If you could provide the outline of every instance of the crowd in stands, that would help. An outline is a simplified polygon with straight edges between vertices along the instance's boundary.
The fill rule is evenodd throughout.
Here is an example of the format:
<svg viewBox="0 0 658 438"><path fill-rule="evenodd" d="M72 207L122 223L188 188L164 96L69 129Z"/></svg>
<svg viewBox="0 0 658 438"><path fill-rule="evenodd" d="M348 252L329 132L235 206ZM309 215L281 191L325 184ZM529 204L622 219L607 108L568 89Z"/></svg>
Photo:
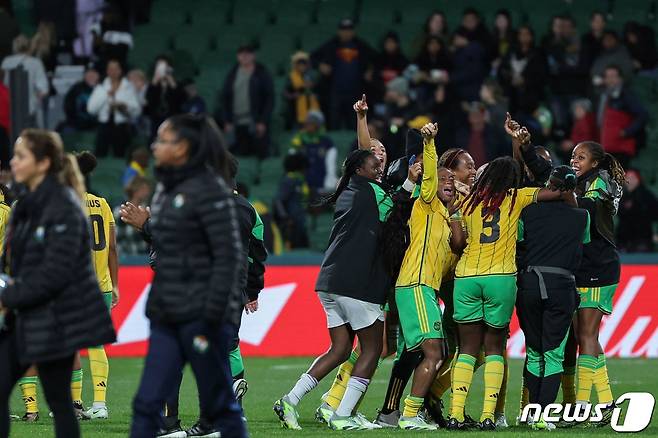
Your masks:
<svg viewBox="0 0 658 438"><path fill-rule="evenodd" d="M151 190L146 175L148 152L131 149L135 138L154 139L160 121L180 112L214 115L234 153L239 156L252 156L262 160L278 152L285 154L283 174L271 211L287 248L308 247L307 215L314 201L335 187L339 155L328 131L355 129L354 102L365 92L369 107L368 121L371 135L386 144L389 163L403 155L406 130L436 120L440 125L438 145L464 147L479 164L512 152L502 126L507 112L531 131L533 143L548 145L555 162L568 162L574 145L583 140L597 140L629 170L627 189L620 206L618 234L620 248L625 251L648 251L653 249L653 222L658 219L658 203L637 170L630 168L631 161L646 144L647 109L629 86L637 76L658 76L658 55L653 28L636 22L626 23L621 34L609 28L604 13L592 12L586 33L579 35L574 18L567 15L552 16L547 32L513 21L510 12L502 8L492 17L483 17L476 9L465 8L459 23L449 23L442 12L431 13L408 49L404 47L396 31L383 29L380 47L371 47L358 33L358 26L349 17L340 21L335 35L311 52L292 52L283 94L276 93L271 66L259 62L257 45L245 42L237 48L235 65L217 82L218 108L211 108L199 94L193 77L179 77L171 58L158 54L150 72L130 68L127 56L133 45L132 26L147 18L149 1L78 0L73 13L77 31L66 40L60 37L62 24L44 15L33 37L22 36L10 10L0 8L0 51L3 85L0 80L0 159L5 167L9 156L9 71L21 65L29 76L29 112L35 126L46 124L45 100L56 92L51 82L56 65L69 64L85 65L83 78L69 89L63 100L64 120L58 125L58 131L96 131L96 155L126 158L128 165L122 182L128 199L147 205ZM279 116L292 135L290 144L275 149L274 119ZM126 237L124 253L144 251L137 237ZM274 114L275 102L281 99L283 114Z"/></svg>

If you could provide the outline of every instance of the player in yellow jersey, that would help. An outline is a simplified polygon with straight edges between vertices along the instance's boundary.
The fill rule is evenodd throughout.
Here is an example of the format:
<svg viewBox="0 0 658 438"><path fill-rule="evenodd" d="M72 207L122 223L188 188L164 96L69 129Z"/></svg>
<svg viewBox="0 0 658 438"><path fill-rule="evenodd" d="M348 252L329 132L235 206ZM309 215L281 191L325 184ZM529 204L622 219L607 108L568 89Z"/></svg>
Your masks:
<svg viewBox="0 0 658 438"><path fill-rule="evenodd" d="M91 229L92 257L92 262L98 281L101 290L104 294L104 298L109 309L115 306L119 300L118 277L118 252L116 242L115 222L111 209L105 199L86 192L84 209L88 216ZM109 363L103 346L88 349L92 379L94 387L94 401L92 407L85 412L78 411L80 418L103 419L108 419L108 410L106 404L107 381L109 373ZM82 369L78 364L79 356L73 369L72 388L76 409L82 409L81 393L82 385ZM83 175L87 176L97 165L96 157L86 150L77 156L79 166Z"/></svg>
<svg viewBox="0 0 658 438"><path fill-rule="evenodd" d="M415 369L410 394L405 400L405 407L398 423L399 428L414 430L436 430L436 426L427 420L421 412L424 404L424 399L444 359L443 331L441 321L441 314L436 295L441 283L443 265L448 259L452 234L451 228L457 228L461 236L461 225L458 221L451 223L447 205L454 199L454 173L446 168L438 169L438 161L434 141L438 128L436 124L427 124L421 130L423 138L423 178L419 197L414 201L409 222L410 242L405 254L396 283L395 298L406 349L410 351L421 350L424 357Z"/></svg>
<svg viewBox="0 0 658 438"><path fill-rule="evenodd" d="M461 429L465 427L463 410L472 379L475 362L482 346L485 350L485 389L483 410L479 425L484 430L495 430L494 412L504 374L503 347L516 298L516 242L518 221L523 208L537 201L547 201L559 199L568 195L547 189L529 188L517 189L521 181L521 168L510 156L493 160L480 175L471 191L462 204L461 211L468 237L463 254L456 267L454 297L454 319L458 324L460 344L459 353L454 365L452 381L453 400L450 411L449 429Z"/></svg>
<svg viewBox="0 0 658 438"><path fill-rule="evenodd" d="M1 255L4 248L4 240L6 228L8 224L10 215L11 209L5 201L4 193L3 195L0 190L0 197L1 195L0 204L0 253Z"/></svg>

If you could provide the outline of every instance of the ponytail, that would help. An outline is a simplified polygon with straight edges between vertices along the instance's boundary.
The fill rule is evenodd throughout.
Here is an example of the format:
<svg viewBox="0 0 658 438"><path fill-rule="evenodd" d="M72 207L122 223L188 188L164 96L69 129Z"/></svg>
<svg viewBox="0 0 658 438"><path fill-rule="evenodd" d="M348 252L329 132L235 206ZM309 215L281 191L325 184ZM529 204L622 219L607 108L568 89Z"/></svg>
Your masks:
<svg viewBox="0 0 658 438"><path fill-rule="evenodd" d="M601 162L601 168L607 170L613 180L621 187L623 187L625 180L625 171L622 166L616 158L609 153L605 153L603 158Z"/></svg>
<svg viewBox="0 0 658 438"><path fill-rule="evenodd" d="M338 198L348 185L351 177L356 173L356 170L362 167L368 157L373 156L372 151L359 149L354 151L353 151L348 155L343 164L343 174L340 179L336 191L332 194L320 200L318 206L324 206L335 203Z"/></svg>
<svg viewBox="0 0 658 438"><path fill-rule="evenodd" d="M83 177L80 171L76 157L70 153L66 153L63 158L62 168L57 175L60 183L73 189L76 193L78 197L82 200L85 194L86 190Z"/></svg>

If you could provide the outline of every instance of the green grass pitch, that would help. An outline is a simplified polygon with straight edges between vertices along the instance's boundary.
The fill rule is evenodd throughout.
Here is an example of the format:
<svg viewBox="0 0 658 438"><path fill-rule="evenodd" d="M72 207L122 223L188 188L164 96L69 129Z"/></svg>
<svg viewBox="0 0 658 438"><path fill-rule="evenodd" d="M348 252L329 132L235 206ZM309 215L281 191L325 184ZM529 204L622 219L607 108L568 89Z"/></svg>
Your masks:
<svg viewBox="0 0 658 438"><path fill-rule="evenodd" d="M291 437L311 437L344 436L345 433L331 431L314 421L314 411L319 403L319 398L332 382L333 374L325 379L318 387L301 402L300 409L302 431L290 431L281 429L279 422L272 411L272 403L289 389L298 377L310 364L311 358L262 359L245 359L246 375L250 388L244 401L250 435L254 437L286 436ZM82 422L82 436L88 438L127 437L131 415L131 401L137 388L142 368L142 359L111 359L110 364L110 374L108 400L111 419ZM615 359L607 361L615 396L628 391L647 391L658 395L658 380L656 376L658 360L634 359ZM391 360L386 360L377 371L360 410L372 420L376 414L376 410L382 403L391 367ZM11 437L30 438L53 437L52 422L48 417L48 409L44 399L40 393L41 421L35 424L12 423ZM181 398L181 414L184 426L189 426L195 421L198 411L194 378L188 371L184 380ZM522 361L512 359L506 411L509 422L513 423L518 411ZM587 428L551 432L550 437L612 436L617 434L609 428L598 429ZM475 375L473 389L468 402L467 411L475 417L479 414L482 403L482 370ZM428 436L446 432L423 433L394 430L380 430L369 432L353 432L351 434L383 437L408 435L415 437ZM92 399L91 379L86 360L84 360L85 373L84 388L84 397L86 404L90 404ZM494 432L500 437L528 435L534 433L524 428L514 427L506 430ZM22 415L24 409L17 390L12 398L12 413ZM653 422L640 436L658 436L658 419L654 416ZM485 436L482 432L452 432L457 435L474 435Z"/></svg>

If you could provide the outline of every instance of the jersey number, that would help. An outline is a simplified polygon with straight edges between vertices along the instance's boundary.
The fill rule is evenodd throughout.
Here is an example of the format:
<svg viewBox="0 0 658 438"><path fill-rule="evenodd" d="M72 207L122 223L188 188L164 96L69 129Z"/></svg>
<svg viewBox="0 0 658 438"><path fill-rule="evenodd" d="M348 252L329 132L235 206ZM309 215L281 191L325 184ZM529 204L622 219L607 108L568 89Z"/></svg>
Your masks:
<svg viewBox="0 0 658 438"><path fill-rule="evenodd" d="M500 228L499 224L500 216L500 209L495 209L493 214L487 217L484 211L482 211L483 221L483 230L480 236L480 244L487 244L496 242L500 236ZM484 233L488 229L492 230L488 233Z"/></svg>
<svg viewBox="0 0 658 438"><path fill-rule="evenodd" d="M89 215L91 227L92 250L97 251L103 251L106 247L106 237L104 231L104 225L103 216L96 214Z"/></svg>

